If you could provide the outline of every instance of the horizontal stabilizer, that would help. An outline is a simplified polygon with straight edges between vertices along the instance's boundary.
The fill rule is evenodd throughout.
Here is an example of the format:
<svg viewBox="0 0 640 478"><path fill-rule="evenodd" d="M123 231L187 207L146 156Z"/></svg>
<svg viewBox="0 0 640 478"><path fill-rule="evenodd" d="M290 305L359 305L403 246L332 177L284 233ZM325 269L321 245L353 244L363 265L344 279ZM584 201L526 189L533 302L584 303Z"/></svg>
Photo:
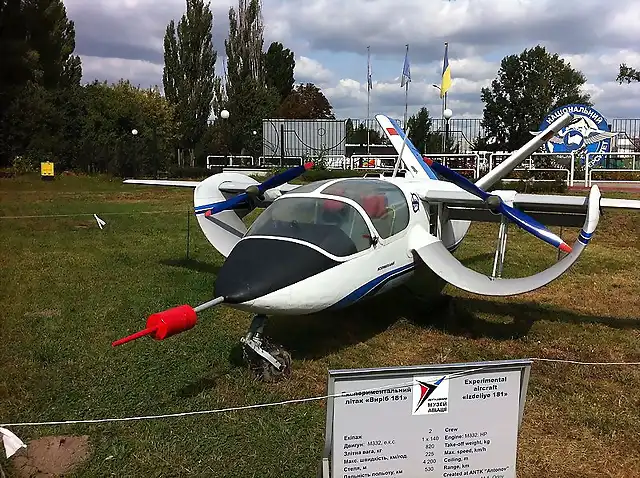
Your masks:
<svg viewBox="0 0 640 478"><path fill-rule="evenodd" d="M471 293L490 296L507 296L520 294L532 291L544 286L561 276L565 272L574 264L590 240L599 220L599 213L600 191L595 185L591 190L588 201L588 209L582 229L570 253L550 267L532 276L512 279L493 278L466 267L451 254L440 240L433 236L425 234L418 234L423 245L413 248L413 252L436 274L446 281L454 286Z"/></svg>

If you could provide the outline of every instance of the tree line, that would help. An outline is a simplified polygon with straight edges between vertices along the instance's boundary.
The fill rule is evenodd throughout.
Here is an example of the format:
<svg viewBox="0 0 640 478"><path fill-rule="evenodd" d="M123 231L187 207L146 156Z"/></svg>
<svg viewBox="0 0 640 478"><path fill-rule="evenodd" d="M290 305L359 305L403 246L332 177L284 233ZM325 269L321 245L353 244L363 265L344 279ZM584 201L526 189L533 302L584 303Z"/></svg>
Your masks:
<svg viewBox="0 0 640 478"><path fill-rule="evenodd" d="M216 74L217 51L213 48L213 17L209 4L202 0L186 0L186 11L178 22L171 20L167 25L164 40L163 95L158 88L140 88L124 78L113 84L98 80L82 85L82 62L75 52L75 24L68 18L63 0L0 0L0 160L0 167L14 166L23 170L35 170L41 161L54 161L58 171L71 169L89 172L105 172L122 176L156 175L158 171L169 171L176 166L204 167L207 154L261 154L262 118L273 117L300 119L334 118L333 108L320 89L312 83L296 84L294 79L295 53L277 41L264 48L262 14L260 0L239 0L237 6L229 9L229 33L225 42L226 72ZM214 121L224 108L232 113L227 121Z"/></svg>
<svg viewBox="0 0 640 478"><path fill-rule="evenodd" d="M68 20L63 0L0 0L0 167L13 166L27 170L37 168L41 161L55 161L58 171L68 169L95 172L106 172L123 176L152 175L179 167L204 167L206 155L242 154L257 157L262 154L262 118L320 119L334 117L333 108L320 89L312 83L295 84L295 53L278 41L266 46L260 0L241 0L228 11L229 29L224 45L224 72L215 72L219 53L213 48L213 14L205 0L186 0L186 11L177 23L171 19L166 28L164 40L163 95L158 88L141 88L124 79L112 84L98 80L82 85L82 62L75 52L75 22ZM476 140L475 149L514 150L524 144L550 110L569 103L592 105L590 96L582 90L587 78L564 60L539 45L502 59L496 78L480 94L484 106L482 123L487 135ZM434 131L428 108L422 108L407 121L411 139L420 151L435 152L456 150L453 139L443 142L443 131ZM347 143L381 142L379 134L349 120L347 124ZM639 71L622 63L617 82L640 82ZM227 120L216 120L225 109L232 112Z"/></svg>

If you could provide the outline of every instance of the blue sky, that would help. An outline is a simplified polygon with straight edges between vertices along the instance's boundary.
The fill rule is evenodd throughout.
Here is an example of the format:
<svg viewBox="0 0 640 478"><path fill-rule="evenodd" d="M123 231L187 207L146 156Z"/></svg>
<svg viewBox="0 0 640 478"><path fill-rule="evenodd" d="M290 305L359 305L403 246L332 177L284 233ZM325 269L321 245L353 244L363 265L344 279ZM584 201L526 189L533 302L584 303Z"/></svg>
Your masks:
<svg viewBox="0 0 640 478"><path fill-rule="evenodd" d="M279 41L296 53L296 82L313 82L319 86L330 101L338 118L365 118L367 107L367 45L371 45L373 86L371 97L371 114L383 113L402 118L404 110L404 90L399 86L406 43L409 43L412 78L409 91L409 115L426 105L434 117L440 115L441 101L432 83L439 83L445 40L450 44L449 53L453 82L448 98L448 105L457 117L479 118L482 113L480 90L495 78L501 58L540 43L559 54L587 76L586 90L590 93L597 109L607 118L640 118L640 84L620 85L615 82L620 62L640 67L640 1L620 0L607 4L601 0L400 0L393 2L384 0L263 0L265 50L271 41ZM162 85L162 40L166 26L171 19L178 21L185 9L185 0L66 0L68 15L76 24L76 51L83 58L84 81L126 78L142 86ZM238 0L217 0L211 4L214 15L214 42L221 61L224 54L223 42L228 30L228 8L238 4ZM223 73L220 62L216 72Z"/></svg>

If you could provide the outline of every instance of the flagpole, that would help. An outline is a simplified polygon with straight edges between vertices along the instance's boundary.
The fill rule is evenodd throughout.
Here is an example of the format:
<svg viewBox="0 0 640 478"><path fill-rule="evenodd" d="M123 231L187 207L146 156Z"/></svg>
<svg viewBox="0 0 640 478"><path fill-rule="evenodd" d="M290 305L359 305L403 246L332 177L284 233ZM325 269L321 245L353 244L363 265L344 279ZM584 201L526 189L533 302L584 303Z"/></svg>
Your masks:
<svg viewBox="0 0 640 478"><path fill-rule="evenodd" d="M443 135L442 148L442 152L445 153L446 151L447 129L448 124L447 123L444 113L447 107L447 96L448 92L446 91L442 94L441 94L442 98L442 110L441 117L445 127L445 134ZM441 93L444 86L444 81L445 63L448 62L448 42L445 42L445 58L443 62L443 73L442 71L443 76L441 86Z"/></svg>
<svg viewBox="0 0 640 478"><path fill-rule="evenodd" d="M371 82L370 75L370 46L368 46L367 49L368 54L367 59L368 57L367 79L367 92L368 90L367 99L367 155L371 154L370 153L370 101L371 85L370 80Z"/></svg>
<svg viewBox="0 0 640 478"><path fill-rule="evenodd" d="M409 81L408 77L405 81L405 106L404 119L403 128L406 129L407 125L408 102L408 89ZM409 46L410 45L406 44L406 56L404 57L408 58L408 52Z"/></svg>
<svg viewBox="0 0 640 478"><path fill-rule="evenodd" d="M445 127L445 134L443 134L442 138L442 152L445 153L446 147L446 126L444 126L446 124L446 120L444 114L445 109L446 111L447 99L447 92L445 92L443 96L442 107L441 120L442 118L443 126Z"/></svg>

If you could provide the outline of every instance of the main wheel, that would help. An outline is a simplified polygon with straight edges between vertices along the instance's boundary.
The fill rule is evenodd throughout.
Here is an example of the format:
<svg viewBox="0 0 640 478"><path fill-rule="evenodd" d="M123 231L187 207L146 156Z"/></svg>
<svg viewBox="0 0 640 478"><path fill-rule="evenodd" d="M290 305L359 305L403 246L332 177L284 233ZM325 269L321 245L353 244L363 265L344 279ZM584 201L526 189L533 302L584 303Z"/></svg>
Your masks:
<svg viewBox="0 0 640 478"><path fill-rule="evenodd" d="M249 369L256 378L262 381L269 382L274 382L291 376L291 366L292 362L291 355L281 347L273 346L264 347L264 350L268 351L275 359L284 365L283 369L279 370L267 360L262 357L246 346L243 349L243 358Z"/></svg>
<svg viewBox="0 0 640 478"><path fill-rule="evenodd" d="M279 347L275 347L268 350L270 354L284 366L281 370L279 370L266 360L262 359L261 361L260 378L266 382L273 382L288 378L291 376L291 368L292 360L290 354L285 350Z"/></svg>

